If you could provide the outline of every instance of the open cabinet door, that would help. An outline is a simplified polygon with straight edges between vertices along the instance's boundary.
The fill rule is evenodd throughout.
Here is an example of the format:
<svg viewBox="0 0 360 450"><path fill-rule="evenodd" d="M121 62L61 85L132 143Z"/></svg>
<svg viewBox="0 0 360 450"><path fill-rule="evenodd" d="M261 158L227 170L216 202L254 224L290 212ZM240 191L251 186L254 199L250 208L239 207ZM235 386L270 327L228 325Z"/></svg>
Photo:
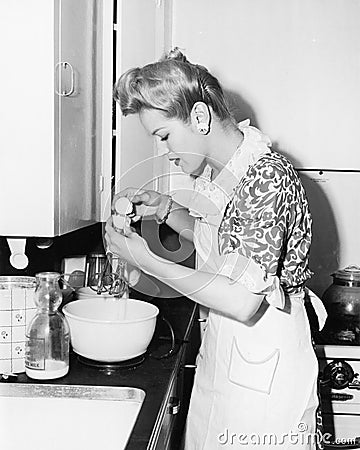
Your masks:
<svg viewBox="0 0 360 450"><path fill-rule="evenodd" d="M101 15L96 6L96 0L60 0L58 4L58 37L55 50L56 56L56 117L58 124L56 128L56 136L58 151L56 158L58 181L55 186L58 210L58 227L55 234L62 234L70 228L76 228L79 219L86 223L96 216L96 211L98 191L98 180L101 168L96 143L96 134L100 124L96 120L96 105L98 100L97 89L97 68L99 57L96 44L97 34L101 26ZM74 197L83 198L80 205ZM82 176L73 176L76 172Z"/></svg>
<svg viewBox="0 0 360 450"><path fill-rule="evenodd" d="M110 196L112 118L111 113L112 108L113 28L113 3L108 1L88 0L59 0L59 38L56 47L58 80L57 97L59 162L59 181L58 185L59 211L59 234L79 225L79 220L84 222L96 220L103 221L110 215L108 200ZM74 196L83 199L81 203L74 201ZM76 173L82 176L68 176Z"/></svg>

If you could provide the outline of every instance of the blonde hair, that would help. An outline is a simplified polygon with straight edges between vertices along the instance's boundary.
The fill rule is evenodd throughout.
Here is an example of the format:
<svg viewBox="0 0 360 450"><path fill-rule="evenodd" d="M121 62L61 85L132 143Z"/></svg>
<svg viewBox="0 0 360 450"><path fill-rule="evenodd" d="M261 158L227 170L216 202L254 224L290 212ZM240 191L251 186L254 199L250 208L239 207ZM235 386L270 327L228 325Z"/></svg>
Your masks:
<svg viewBox="0 0 360 450"><path fill-rule="evenodd" d="M122 75L115 85L114 90L114 99L119 103L123 115L135 114L144 109L156 109L162 111L165 117L179 119L187 123L190 119L190 115L193 105L200 101L210 106L220 121L233 120L219 82L205 67L190 63L179 49L175 48L171 51L160 61L137 68L130 69Z"/></svg>

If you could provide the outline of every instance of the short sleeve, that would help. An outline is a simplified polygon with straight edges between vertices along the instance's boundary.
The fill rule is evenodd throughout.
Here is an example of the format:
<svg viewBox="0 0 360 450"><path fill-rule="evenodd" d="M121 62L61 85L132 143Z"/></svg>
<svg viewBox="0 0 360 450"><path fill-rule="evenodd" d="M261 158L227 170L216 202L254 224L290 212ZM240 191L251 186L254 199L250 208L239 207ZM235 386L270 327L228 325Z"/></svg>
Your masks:
<svg viewBox="0 0 360 450"><path fill-rule="evenodd" d="M248 172L234 192L234 196L226 209L219 231L219 252L224 255L232 255L232 270L229 276L234 282L239 281L252 292L265 294L269 303L277 307L282 307L284 302L284 294L280 285L280 269L287 224L286 178L281 166L263 164L263 162L259 162L250 168ZM249 262L245 270L243 264L237 265L237 254L247 258Z"/></svg>
<svg viewBox="0 0 360 450"><path fill-rule="evenodd" d="M263 267L267 274L276 275L278 271L278 265L283 251L285 235L287 227L287 214L288 204L286 192L286 177L281 168L275 165L262 164L258 163L252 166L235 191L231 201L227 206L224 216L219 229L219 253L223 254L238 252Z"/></svg>

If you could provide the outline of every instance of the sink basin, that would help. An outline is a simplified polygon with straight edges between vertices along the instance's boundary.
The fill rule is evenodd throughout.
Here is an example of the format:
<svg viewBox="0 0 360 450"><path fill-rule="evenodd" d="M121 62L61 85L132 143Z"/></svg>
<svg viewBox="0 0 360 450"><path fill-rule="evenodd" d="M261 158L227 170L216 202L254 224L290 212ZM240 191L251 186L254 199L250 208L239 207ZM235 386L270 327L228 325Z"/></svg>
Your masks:
<svg viewBox="0 0 360 450"><path fill-rule="evenodd" d="M0 434L1 448L9 450L18 450L22 448L29 450L60 450L76 448L90 450L124 450L135 423L145 397L145 392L140 389L129 387L114 387L80 386L76 385L68 386L35 384L2 383L0 387Z"/></svg>

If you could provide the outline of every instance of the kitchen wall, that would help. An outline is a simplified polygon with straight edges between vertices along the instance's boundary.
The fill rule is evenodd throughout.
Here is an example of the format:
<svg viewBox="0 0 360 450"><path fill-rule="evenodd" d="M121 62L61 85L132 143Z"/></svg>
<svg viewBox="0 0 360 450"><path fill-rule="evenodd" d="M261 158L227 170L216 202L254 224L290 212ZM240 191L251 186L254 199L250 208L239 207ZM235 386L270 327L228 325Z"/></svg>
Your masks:
<svg viewBox="0 0 360 450"><path fill-rule="evenodd" d="M283 151L292 157L298 167L316 167L360 169L355 132L358 126L360 98L359 78L360 72L360 45L358 20L360 13L360 2L356 0L274 0L226 0L222 2L214 0L173 0L173 19L172 44L182 48L191 61L205 65L221 80L231 99L235 114L238 119L250 117L253 123L261 127Z"/></svg>

